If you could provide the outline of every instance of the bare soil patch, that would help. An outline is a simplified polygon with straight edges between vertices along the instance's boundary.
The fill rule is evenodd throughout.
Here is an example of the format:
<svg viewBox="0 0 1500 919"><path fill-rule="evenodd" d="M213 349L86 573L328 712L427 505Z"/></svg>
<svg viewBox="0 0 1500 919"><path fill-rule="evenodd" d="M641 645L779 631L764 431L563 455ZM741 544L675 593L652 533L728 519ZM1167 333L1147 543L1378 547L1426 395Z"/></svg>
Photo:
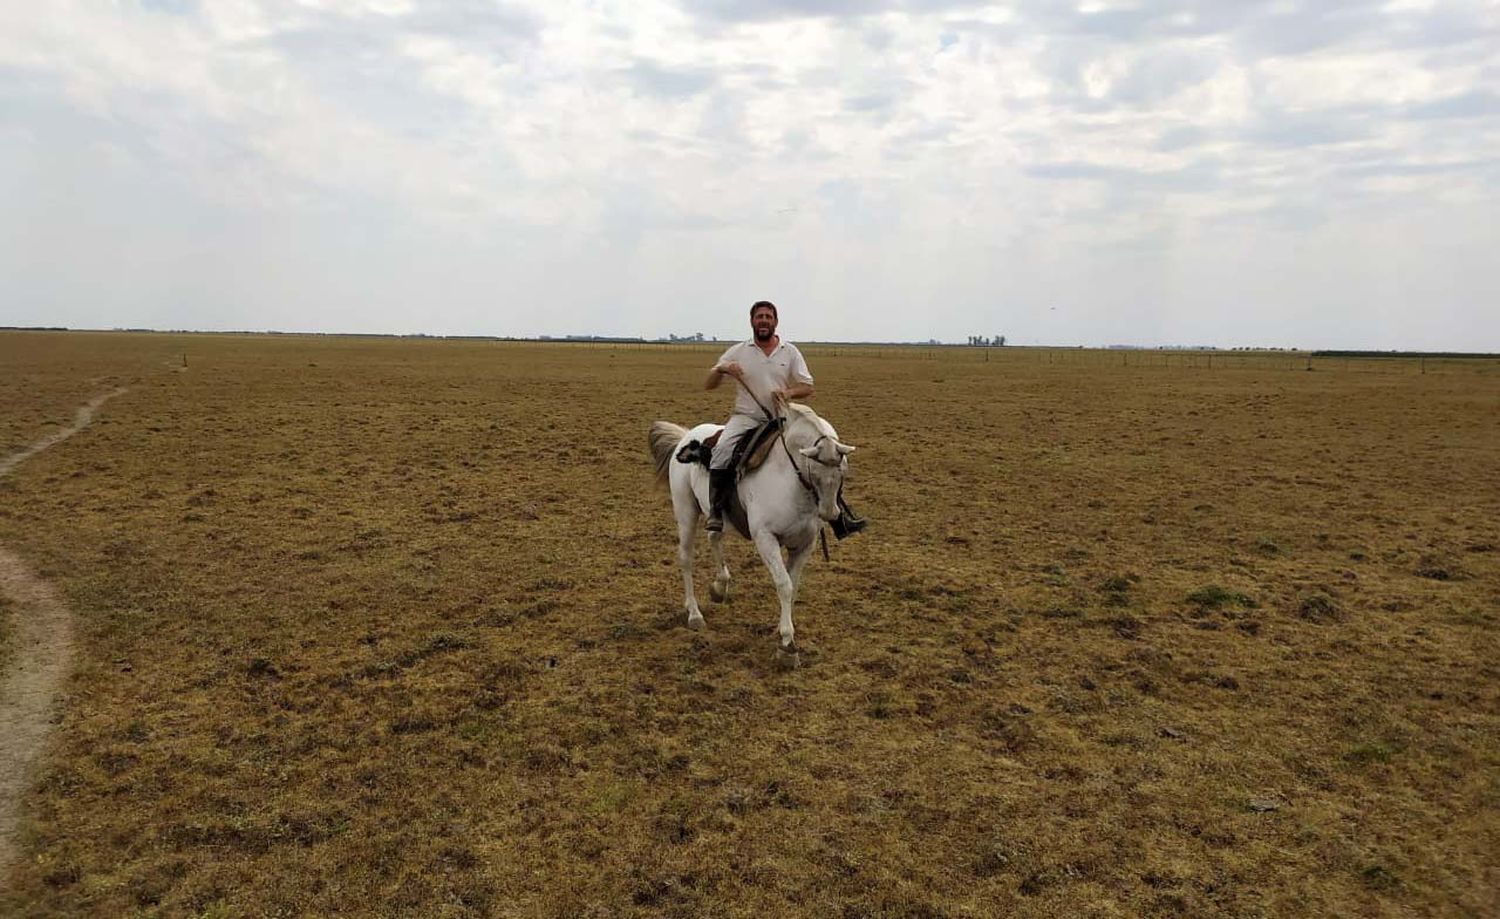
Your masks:
<svg viewBox="0 0 1500 919"><path fill-rule="evenodd" d="M44 743L53 723L59 693L74 654L70 616L52 588L34 576L20 557L0 546L0 873L7 868L17 853L21 797L44 750ZM73 422L48 433L26 447L0 460L0 479L24 461L76 434L91 422L96 411L110 399L126 391L123 387L98 395L76 410Z"/></svg>
<svg viewBox="0 0 1500 919"><path fill-rule="evenodd" d="M35 455L71 437L90 424L96 411L108 400L127 391L123 386L96 396L76 410L72 423L61 426L43 436L27 447L0 459L0 476L4 476L21 463Z"/></svg>
<svg viewBox="0 0 1500 919"><path fill-rule="evenodd" d="M21 558L0 547L0 592L9 600L2 611L12 613L8 638L12 653L0 677L0 872L9 866L17 854L17 836L22 795L40 758L56 712L59 693L71 663L73 649L71 617L53 589L31 572Z"/></svg>

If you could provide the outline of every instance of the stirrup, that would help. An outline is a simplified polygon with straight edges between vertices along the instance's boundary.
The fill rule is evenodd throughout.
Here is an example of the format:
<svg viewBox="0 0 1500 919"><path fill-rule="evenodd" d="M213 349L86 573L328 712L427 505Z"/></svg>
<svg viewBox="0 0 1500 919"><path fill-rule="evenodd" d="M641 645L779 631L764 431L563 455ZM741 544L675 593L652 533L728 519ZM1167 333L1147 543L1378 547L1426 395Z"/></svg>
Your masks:
<svg viewBox="0 0 1500 919"><path fill-rule="evenodd" d="M706 519L705 528L707 532L723 532L723 524L722 515L711 515Z"/></svg>
<svg viewBox="0 0 1500 919"><path fill-rule="evenodd" d="M846 509L841 509L839 517L832 521L830 526L839 541L849 536L854 535L864 530L867 525L867 520L856 517Z"/></svg>

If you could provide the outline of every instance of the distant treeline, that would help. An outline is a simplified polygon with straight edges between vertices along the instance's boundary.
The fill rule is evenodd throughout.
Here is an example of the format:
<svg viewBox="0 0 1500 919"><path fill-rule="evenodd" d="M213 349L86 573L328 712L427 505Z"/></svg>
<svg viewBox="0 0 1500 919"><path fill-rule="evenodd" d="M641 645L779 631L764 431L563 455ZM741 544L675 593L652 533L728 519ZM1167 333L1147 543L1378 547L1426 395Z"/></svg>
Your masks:
<svg viewBox="0 0 1500 919"><path fill-rule="evenodd" d="M129 333L250 336L262 335L281 336L413 339L424 339L561 344L669 345L721 344L719 340L696 335L651 339L634 336L579 335L525 337L473 334L385 333L371 332L305 332L274 330L209 330L130 328L117 327L106 331ZM1293 348L1187 346L1171 345L1145 346L1113 344L1099 348L1080 345L1025 345L1011 346L1018 350L1055 351L1084 351L1093 350L1159 352L1175 351L1226 354L1268 352L1299 353ZM1314 358L1377 359L1417 359L1500 360L1500 353L1466 352L1342 350L1316 350L1305 353ZM803 346L838 347L876 347L965 349L980 344L993 346L1007 344L1004 336L988 339L972 336L967 344L930 341L800 341ZM0 331L57 332L102 332L107 330L48 326L20 326L0 325Z"/></svg>
<svg viewBox="0 0 1500 919"><path fill-rule="evenodd" d="M1493 359L1500 356L1492 353L1440 352L1396 351L1322 350L1312 352L1312 357L1357 358L1395 358L1399 359L1422 358L1465 359Z"/></svg>

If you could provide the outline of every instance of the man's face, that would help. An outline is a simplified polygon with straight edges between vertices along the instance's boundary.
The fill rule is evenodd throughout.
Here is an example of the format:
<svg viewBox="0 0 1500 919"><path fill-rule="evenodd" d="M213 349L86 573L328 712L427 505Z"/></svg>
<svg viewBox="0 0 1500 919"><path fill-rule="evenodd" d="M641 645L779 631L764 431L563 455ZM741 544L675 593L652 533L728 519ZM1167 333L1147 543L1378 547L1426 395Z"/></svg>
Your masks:
<svg viewBox="0 0 1500 919"><path fill-rule="evenodd" d="M759 308L754 311L751 317L752 326L756 342L768 341L774 336L777 325L777 317L775 311L767 308Z"/></svg>

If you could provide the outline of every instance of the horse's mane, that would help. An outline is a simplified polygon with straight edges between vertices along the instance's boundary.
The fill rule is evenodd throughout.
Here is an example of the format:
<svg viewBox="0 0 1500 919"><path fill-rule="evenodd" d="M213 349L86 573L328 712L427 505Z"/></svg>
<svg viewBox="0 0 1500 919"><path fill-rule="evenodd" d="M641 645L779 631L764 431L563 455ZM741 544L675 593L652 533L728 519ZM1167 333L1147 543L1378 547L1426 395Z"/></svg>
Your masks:
<svg viewBox="0 0 1500 919"><path fill-rule="evenodd" d="M821 436L827 436L836 441L837 434L832 425L807 406L799 403L788 403L786 407L788 420L787 433L789 440L793 438L793 433L796 428L803 426L809 426L813 431L812 435L806 438L809 443Z"/></svg>

